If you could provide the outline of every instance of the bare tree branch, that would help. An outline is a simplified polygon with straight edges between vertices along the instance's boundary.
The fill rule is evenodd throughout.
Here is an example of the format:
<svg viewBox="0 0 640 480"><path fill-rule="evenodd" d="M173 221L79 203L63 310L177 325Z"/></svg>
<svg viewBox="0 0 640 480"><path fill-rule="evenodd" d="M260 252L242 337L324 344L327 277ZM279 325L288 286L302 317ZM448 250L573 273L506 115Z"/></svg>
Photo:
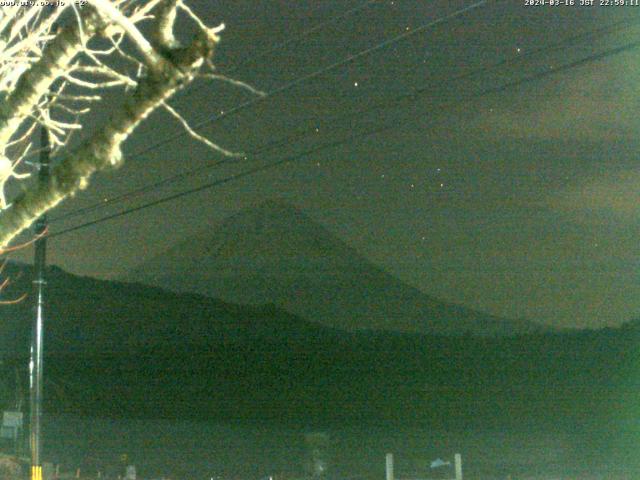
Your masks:
<svg viewBox="0 0 640 480"><path fill-rule="evenodd" d="M43 96L48 93L53 83L66 72L74 58L81 52L83 47L80 34L80 26L76 23L61 30L44 50L40 59L20 77L13 92L0 105L0 148L6 145ZM93 9L86 9L84 35L93 36L103 26L103 22Z"/></svg>
<svg viewBox="0 0 640 480"><path fill-rule="evenodd" d="M186 119L167 102L173 94L201 76L226 82L257 95L265 94L243 82L215 73L203 73L206 66L213 68L211 58L224 24L210 29L182 0L88 0L90 4L80 9L70 2L71 8L50 10L39 6L22 9L9 6L0 9L0 251L44 213L87 186L93 173L122 164L122 146L142 121L158 108L164 108L176 119L190 136L223 155L240 157L244 154L231 152L193 130ZM56 163L47 181L33 178L23 183L21 192L13 198L5 199L5 184L26 178L29 174L16 172L17 164L38 152L34 131L39 124L47 128ZM102 90L114 87L122 99L120 106L108 105L111 116L91 133L84 130L80 117L93 111L103 99ZM182 46L173 33L179 13L195 25L198 33L190 44ZM150 34L138 28L138 23L150 19L154 22ZM72 147L70 141L74 132L80 132L77 146ZM57 21L62 28L52 28Z"/></svg>
<svg viewBox="0 0 640 480"><path fill-rule="evenodd" d="M48 182L35 182L14 200L11 206L0 214L0 246L7 245L14 237L27 228L41 215L58 204L65 198L86 187L92 174L123 162L121 148L123 143L140 123L154 110L160 106L178 90L194 79L205 60L212 56L215 41L210 32L202 32L190 45L175 52L170 49L140 81L135 89L126 95L123 104L101 128L81 145L72 151L54 168Z"/></svg>
<svg viewBox="0 0 640 480"><path fill-rule="evenodd" d="M242 157L246 154L239 152L232 152L216 144L205 137L199 134L194 130L190 126L186 120L175 109L165 102L163 102L163 106L173 117L177 119L190 136L196 140L204 144L213 150L229 157Z"/></svg>

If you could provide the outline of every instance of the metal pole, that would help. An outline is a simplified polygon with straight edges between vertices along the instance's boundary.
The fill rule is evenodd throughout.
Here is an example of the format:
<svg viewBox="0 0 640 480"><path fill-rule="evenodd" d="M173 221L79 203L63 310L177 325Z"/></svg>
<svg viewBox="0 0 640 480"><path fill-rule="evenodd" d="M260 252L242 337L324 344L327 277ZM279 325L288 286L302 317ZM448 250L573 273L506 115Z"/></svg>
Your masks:
<svg viewBox="0 0 640 480"><path fill-rule="evenodd" d="M391 453L387 453L385 458L386 474L386 480L394 480L394 465L393 454Z"/></svg>
<svg viewBox="0 0 640 480"><path fill-rule="evenodd" d="M462 461L461 454L457 453L456 453L454 457L455 467L455 476L456 480L463 480L462 467Z"/></svg>
<svg viewBox="0 0 640 480"><path fill-rule="evenodd" d="M31 480L42 480L41 445L42 388L43 354L43 330L45 299L46 238L44 234L47 227L47 217L44 213L35 223L35 234L40 237L35 241L34 272L34 286L36 302L32 326L32 333L30 357L30 439L31 461ZM49 159L50 149L48 131L44 126L41 131L41 150L38 168L38 182L45 182L49 179L50 167Z"/></svg>

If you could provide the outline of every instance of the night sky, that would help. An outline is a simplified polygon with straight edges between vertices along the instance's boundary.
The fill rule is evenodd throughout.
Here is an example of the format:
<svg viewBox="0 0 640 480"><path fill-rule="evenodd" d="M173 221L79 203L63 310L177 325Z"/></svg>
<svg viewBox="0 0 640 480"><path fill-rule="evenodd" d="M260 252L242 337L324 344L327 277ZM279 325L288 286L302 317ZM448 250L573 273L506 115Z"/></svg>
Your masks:
<svg viewBox="0 0 640 480"><path fill-rule="evenodd" d="M637 164L639 49L630 49L553 73L574 62L638 40L640 7L524 6L524 0L511 0L486 4L359 58L198 129L227 148L250 153L272 141L291 137L278 148L206 170L147 194L51 224L54 232L328 143L393 124L395 128L319 151L273 169L52 239L49 245L50 261L74 273L105 278L119 278L149 257L240 210L273 196L293 203L382 268L431 295L503 316L527 318L558 326L593 327L619 324L640 315L639 253L640 174ZM212 25L224 21L227 26L214 61L219 70L267 92L460 9L473 1L374 1L347 17L342 14L368 2L351 0L247 0L228 2L194 0L189 4ZM137 156L180 128L166 113L155 113L126 146L127 164L117 171L97 176L88 190L50 214L54 218L180 172L222 159L205 147L184 136ZM249 93L222 83L199 81L170 102L195 124L256 98ZM506 88L500 86L538 74L540 78ZM419 96L397 100L416 90Z"/></svg>

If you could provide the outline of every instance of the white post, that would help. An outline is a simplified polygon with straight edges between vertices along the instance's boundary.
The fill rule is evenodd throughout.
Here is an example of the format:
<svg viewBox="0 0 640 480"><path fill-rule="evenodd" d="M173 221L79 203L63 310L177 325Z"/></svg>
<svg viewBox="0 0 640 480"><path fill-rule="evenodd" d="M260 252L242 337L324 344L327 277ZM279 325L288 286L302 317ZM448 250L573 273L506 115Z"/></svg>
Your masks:
<svg viewBox="0 0 640 480"><path fill-rule="evenodd" d="M393 454L391 453L387 453L386 456L386 480L394 480L393 456Z"/></svg>
<svg viewBox="0 0 640 480"><path fill-rule="evenodd" d="M455 479L458 480L463 480L462 469L462 465L461 454L457 453L456 453L454 457L455 469Z"/></svg>

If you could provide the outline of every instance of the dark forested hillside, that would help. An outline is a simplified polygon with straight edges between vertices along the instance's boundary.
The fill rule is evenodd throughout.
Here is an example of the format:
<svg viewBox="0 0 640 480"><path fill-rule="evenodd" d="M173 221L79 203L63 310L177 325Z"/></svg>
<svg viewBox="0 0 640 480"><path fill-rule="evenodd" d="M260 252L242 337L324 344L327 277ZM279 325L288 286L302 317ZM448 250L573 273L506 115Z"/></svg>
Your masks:
<svg viewBox="0 0 640 480"><path fill-rule="evenodd" d="M640 330L632 322L619 329L523 335L511 337L429 336L372 331L345 332L315 325L272 306L244 307L193 295L178 295L154 288L79 278L52 268L45 341L47 410L129 417L151 417L320 423L347 422L407 422L451 428L538 425L586 426L603 422L623 424L637 413L633 399L638 386ZM13 366L25 366L30 306L26 303L3 307L2 342L5 359L5 378L10 378ZM29 287L24 278L14 285L14 293Z"/></svg>

